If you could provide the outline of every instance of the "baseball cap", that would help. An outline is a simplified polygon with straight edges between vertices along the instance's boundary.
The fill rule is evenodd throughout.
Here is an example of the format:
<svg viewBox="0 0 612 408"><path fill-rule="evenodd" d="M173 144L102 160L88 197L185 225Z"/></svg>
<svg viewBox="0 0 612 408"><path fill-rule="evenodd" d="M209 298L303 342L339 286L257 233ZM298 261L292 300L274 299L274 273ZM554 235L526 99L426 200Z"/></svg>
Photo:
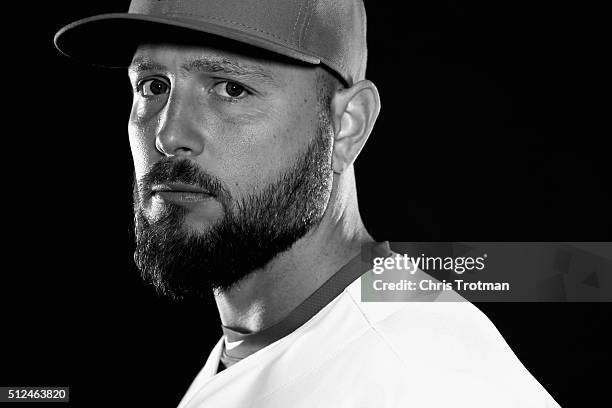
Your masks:
<svg viewBox="0 0 612 408"><path fill-rule="evenodd" d="M155 33L158 39L163 28L174 27L210 34L264 49L309 64L322 64L338 74L349 86L365 77L367 56L366 35L366 18L363 0L132 0L127 13L110 13L93 16L76 21L60 29L55 35L54 42L57 48L67 56L98 66L119 68L129 66L134 52L139 43L146 39L147 33Z"/></svg>

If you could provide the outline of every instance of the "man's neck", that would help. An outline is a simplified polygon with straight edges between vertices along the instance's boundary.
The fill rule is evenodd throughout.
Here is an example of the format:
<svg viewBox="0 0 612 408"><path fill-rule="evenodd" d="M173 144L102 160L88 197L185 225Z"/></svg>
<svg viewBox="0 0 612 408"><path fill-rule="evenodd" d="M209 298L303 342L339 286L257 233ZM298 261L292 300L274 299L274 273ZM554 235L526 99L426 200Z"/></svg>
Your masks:
<svg viewBox="0 0 612 408"><path fill-rule="evenodd" d="M280 321L343 266L359 253L363 244L374 241L365 229L356 207L348 211L346 207L339 218L324 217L320 224L286 251L275 258L264 268L254 272L229 291L215 294L216 301L223 325L240 332L253 333L260 331Z"/></svg>

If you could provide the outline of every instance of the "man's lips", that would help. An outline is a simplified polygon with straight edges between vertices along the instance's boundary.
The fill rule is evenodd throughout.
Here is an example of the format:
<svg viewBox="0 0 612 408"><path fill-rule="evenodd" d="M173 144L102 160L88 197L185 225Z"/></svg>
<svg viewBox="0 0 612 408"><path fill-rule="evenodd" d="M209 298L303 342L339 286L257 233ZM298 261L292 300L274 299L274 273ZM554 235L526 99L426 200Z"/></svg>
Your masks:
<svg viewBox="0 0 612 408"><path fill-rule="evenodd" d="M152 187L153 194L161 191L170 192L182 192L199 193L203 194L212 195L208 191L193 185L180 183L163 183L161 184L157 184Z"/></svg>
<svg viewBox="0 0 612 408"><path fill-rule="evenodd" d="M158 184L152 187L153 196L161 199L165 201L171 201L181 204L193 203L207 200L213 197L208 191L192 185L179 183L164 183L162 184Z"/></svg>

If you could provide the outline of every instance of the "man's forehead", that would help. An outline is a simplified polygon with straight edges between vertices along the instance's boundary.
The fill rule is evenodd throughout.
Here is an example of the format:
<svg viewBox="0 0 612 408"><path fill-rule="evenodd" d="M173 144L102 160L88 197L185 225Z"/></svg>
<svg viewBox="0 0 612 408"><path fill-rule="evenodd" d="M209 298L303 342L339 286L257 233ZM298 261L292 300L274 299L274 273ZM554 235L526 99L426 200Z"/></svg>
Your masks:
<svg viewBox="0 0 612 408"><path fill-rule="evenodd" d="M304 66L303 64L291 63L278 59L257 57L250 53L241 52L207 46L167 42L144 42L139 45L134 53L129 69L130 73L153 70L162 71L179 69L189 72L222 72L239 75L249 75L267 82L283 83L288 74L302 70L312 70L313 66Z"/></svg>

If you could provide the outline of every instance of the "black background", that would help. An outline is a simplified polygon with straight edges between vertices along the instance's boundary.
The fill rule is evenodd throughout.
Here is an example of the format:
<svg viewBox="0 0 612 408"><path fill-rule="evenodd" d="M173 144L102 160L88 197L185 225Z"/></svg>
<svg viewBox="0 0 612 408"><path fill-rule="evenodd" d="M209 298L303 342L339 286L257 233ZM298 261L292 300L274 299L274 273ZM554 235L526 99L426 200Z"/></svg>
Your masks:
<svg viewBox="0 0 612 408"><path fill-rule="evenodd" d="M369 21L369 78L378 86L383 102L378 124L356 164L361 213L368 229L378 240L403 241L611 241L609 139L602 58L609 50L598 33L600 9L556 2L413 2L421 5L366 1ZM29 3L4 18L12 29L4 34L4 179L3 262L1 287L2 311L0 385L69 385L73 406L86 407L114 400L116 406L175 407L221 333L214 304L178 304L162 299L142 283L132 263L131 200L132 166L126 127L131 100L126 72L91 68L66 59L53 48L52 38L56 30L75 19L103 12L127 10L128 2L62 2ZM610 342L604 328L610 324L611 304L488 304L477 305L491 318L523 363L562 406L589 406L603 399L605 381L596 372L609 366ZM108 47L121 40L108 33Z"/></svg>

